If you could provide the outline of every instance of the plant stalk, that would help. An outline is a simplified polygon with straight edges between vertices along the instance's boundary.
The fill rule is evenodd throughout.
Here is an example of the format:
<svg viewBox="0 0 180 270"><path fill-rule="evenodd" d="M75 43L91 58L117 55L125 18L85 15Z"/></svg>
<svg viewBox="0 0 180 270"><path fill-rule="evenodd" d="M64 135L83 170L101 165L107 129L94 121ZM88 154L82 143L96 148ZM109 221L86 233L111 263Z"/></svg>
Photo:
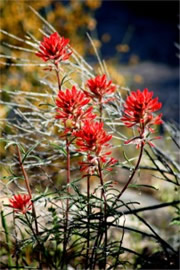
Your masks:
<svg viewBox="0 0 180 270"><path fill-rule="evenodd" d="M8 228L4 214L3 210L1 210L1 219L3 230L4 228L6 243L7 243L8 257L8 265L10 268L14 266L13 265L11 253L11 242L9 236L9 232Z"/></svg>
<svg viewBox="0 0 180 270"><path fill-rule="evenodd" d="M140 151L139 155L138 160L134 169L134 170L129 179L119 194L116 199L114 203L113 202L113 207L114 205L120 198L127 188L132 180L138 168L141 161L142 156L144 147L144 145L145 144L141 143Z"/></svg>
<svg viewBox="0 0 180 270"><path fill-rule="evenodd" d="M61 90L61 82L59 72L58 64L55 64L54 62L56 74L58 83L58 88L60 92Z"/></svg>
<svg viewBox="0 0 180 270"><path fill-rule="evenodd" d="M89 265L89 256L90 240L90 175L88 175L87 180L87 242L86 257L86 269L88 269Z"/></svg>
<svg viewBox="0 0 180 270"><path fill-rule="evenodd" d="M16 228L16 224L15 217L16 219L15 215L15 211L13 209L13 224L14 228L15 240L15 251L16 265L17 270L19 267L19 261L18 248L19 250L18 246L17 233Z"/></svg>
<svg viewBox="0 0 180 270"><path fill-rule="evenodd" d="M67 162L67 193L69 197L70 191L70 155L69 142L67 136L66 138L66 146ZM69 208L69 198L67 198L66 205L66 226L68 226L68 222Z"/></svg>
<svg viewBox="0 0 180 270"><path fill-rule="evenodd" d="M69 210L69 198L67 198L66 203L65 217L64 232L63 250L62 258L62 262L61 266L63 269L64 259L66 256L66 249L68 240L67 233L68 226ZM70 191L70 150L69 148L70 144L68 140L68 138L66 135L66 147L67 163L67 193L69 197Z"/></svg>
<svg viewBox="0 0 180 270"><path fill-rule="evenodd" d="M104 257L105 255L104 264L104 269L106 269L106 264L107 260L106 251L108 239L107 238L107 204L105 192L104 188L104 184L102 171L100 161L98 158L98 165L99 175L100 181L102 188L102 196L104 200L104 227L105 233L104 248Z"/></svg>
<svg viewBox="0 0 180 270"><path fill-rule="evenodd" d="M28 176L24 168L22 161L22 159L20 151L18 145L17 146L18 158L20 167L22 171L24 178L27 190L30 198L32 199L32 192L30 187L29 180ZM39 233L37 221L36 213L34 205L34 203L32 200L32 213L34 217L36 232L38 236Z"/></svg>
<svg viewBox="0 0 180 270"><path fill-rule="evenodd" d="M32 200L32 192L30 187L29 180L28 176L24 168L22 161L22 159L20 151L18 145L16 146L17 148L19 164L23 174L27 190L30 198L31 198L32 206L32 214L34 218L35 223L36 235L36 239L39 245L40 245L40 243L38 239L39 231L38 226L36 213L34 205L34 202ZM42 260L41 251L39 251L39 265L40 269L42 269L41 260Z"/></svg>
<svg viewBox="0 0 180 270"><path fill-rule="evenodd" d="M102 123L102 118L103 110L102 101L102 97L100 97L99 100L99 107L100 119L100 123Z"/></svg>

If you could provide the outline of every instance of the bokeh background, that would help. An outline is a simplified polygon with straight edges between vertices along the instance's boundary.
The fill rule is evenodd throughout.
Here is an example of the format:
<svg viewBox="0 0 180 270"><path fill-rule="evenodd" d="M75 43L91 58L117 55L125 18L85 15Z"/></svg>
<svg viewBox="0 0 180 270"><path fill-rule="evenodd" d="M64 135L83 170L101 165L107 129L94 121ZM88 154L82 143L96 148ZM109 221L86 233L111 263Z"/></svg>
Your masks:
<svg viewBox="0 0 180 270"><path fill-rule="evenodd" d="M128 86L133 90L146 87L155 92L163 103L163 113L166 120L172 119L178 121L179 112L178 105L179 100L178 96L179 92L179 74L178 70L179 64L179 60L178 56L179 52L176 46L179 42L179 31L178 27L179 15L179 5L178 1L102 1L101 7L96 11L95 15L97 22L97 34L102 43L101 52L103 57L107 59L114 57L119 66L118 70L128 77Z"/></svg>

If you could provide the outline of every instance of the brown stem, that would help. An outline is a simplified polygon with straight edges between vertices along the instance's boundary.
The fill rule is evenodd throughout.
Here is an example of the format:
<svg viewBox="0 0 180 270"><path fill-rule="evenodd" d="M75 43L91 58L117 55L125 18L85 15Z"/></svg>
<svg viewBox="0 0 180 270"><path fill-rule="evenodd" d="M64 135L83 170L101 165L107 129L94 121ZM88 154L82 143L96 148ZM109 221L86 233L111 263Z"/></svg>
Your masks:
<svg viewBox="0 0 180 270"><path fill-rule="evenodd" d="M17 149L19 164L23 174L27 190L30 197L31 199L32 197L32 193L29 182L28 176L26 172L22 163L22 160L20 151L18 145L16 147Z"/></svg>
<svg viewBox="0 0 180 270"><path fill-rule="evenodd" d="M59 91L61 91L61 82L59 73L58 64L55 64L54 62L56 74L57 78Z"/></svg>
<svg viewBox="0 0 180 270"><path fill-rule="evenodd" d="M86 269L88 269L89 265L89 256L90 240L90 225L89 227L90 220L89 215L90 217L90 206L89 202L90 198L90 175L88 175L87 180L87 243L86 258Z"/></svg>
<svg viewBox="0 0 180 270"><path fill-rule="evenodd" d="M98 232L96 240L93 247L90 262L90 268L93 269L95 268L96 260L96 256L95 252L97 248L100 244L103 236L103 234L101 234L101 229L103 225L103 221L100 216ZM101 199L104 198L104 213L105 231L105 246L106 248L107 242L107 235L106 218L106 198L104 188L103 178L101 166L99 159L98 162L98 167L100 182L102 187L101 194ZM106 249L105 247L104 249L105 253L105 258L106 256ZM102 207L100 207L100 211L102 211ZM105 268L106 266L106 258L105 260Z"/></svg>
<svg viewBox="0 0 180 270"><path fill-rule="evenodd" d="M23 174L27 190L30 198L32 199L32 192L30 187L29 180L28 176L24 168L22 161L21 153L20 152L18 145L16 147L17 149L19 164ZM39 233L37 221L36 213L34 205L34 203L32 200L32 213L34 217L36 230L37 236Z"/></svg>
<svg viewBox="0 0 180 270"><path fill-rule="evenodd" d="M69 196L70 190L70 185L69 187L70 183L70 158L69 143L67 136L66 139L66 146L67 162L67 192ZM68 221L69 207L69 198L67 198L66 205L66 226L68 225Z"/></svg>
<svg viewBox="0 0 180 270"><path fill-rule="evenodd" d="M139 157L133 172L130 177L129 179L119 194L116 199L114 204L113 205L118 201L116 200L119 200L122 195L125 191L132 180L139 166L142 156L144 147L144 143L141 143L141 145Z"/></svg>
<svg viewBox="0 0 180 270"><path fill-rule="evenodd" d="M70 193L70 186L69 188L70 180L70 158L69 143L67 136L66 139L66 146L67 160L67 192Z"/></svg>
<svg viewBox="0 0 180 270"><path fill-rule="evenodd" d="M100 123L102 123L102 113L103 109L102 104L102 97L100 97L99 100L99 107L100 119Z"/></svg>
<svg viewBox="0 0 180 270"><path fill-rule="evenodd" d="M69 143L67 136L66 139L66 146L67 162L67 193L69 197L70 189L70 185L69 187L70 183L70 158ZM65 230L67 229L68 223L69 207L69 198L67 198L66 205L66 217L65 226Z"/></svg>
<svg viewBox="0 0 180 270"><path fill-rule="evenodd" d="M66 253L66 248L68 239L67 234L68 221L69 211L69 198L67 198L66 203L65 219L64 230L64 237L63 248L62 263L61 265L63 269L64 260ZM66 135L66 146L67 162L67 193L69 197L70 191L70 185L69 187L70 183L70 153L69 146L70 144L67 137Z"/></svg>
<svg viewBox="0 0 180 270"><path fill-rule="evenodd" d="M106 262L107 260L106 255L107 239L108 241L107 236L107 220L106 213L107 215L106 211L107 213L107 204L105 192L104 188L104 184L102 171L100 161L98 158L98 165L99 175L100 181L102 188L102 195L104 199L104 220L105 234L104 249L105 260L104 261L104 269L106 269Z"/></svg>

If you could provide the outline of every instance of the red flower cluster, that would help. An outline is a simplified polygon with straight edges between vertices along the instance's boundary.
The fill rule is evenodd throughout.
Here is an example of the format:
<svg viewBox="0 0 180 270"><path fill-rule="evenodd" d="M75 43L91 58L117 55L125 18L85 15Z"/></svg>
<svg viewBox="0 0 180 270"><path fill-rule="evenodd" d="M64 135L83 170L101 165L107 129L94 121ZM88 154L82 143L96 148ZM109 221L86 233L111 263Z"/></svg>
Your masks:
<svg viewBox="0 0 180 270"><path fill-rule="evenodd" d="M55 32L48 37L44 37L43 41L40 43L39 50L35 55L43 59L45 62L49 60L53 60L55 63L56 64L61 61L64 61L68 59L72 53L67 47L68 43L69 43L69 39L65 39L64 37L60 37L57 32Z"/></svg>
<svg viewBox="0 0 180 270"><path fill-rule="evenodd" d="M81 162L81 171L83 171L87 172L91 174L95 171L98 165L98 160L102 162L105 168L107 167L111 167L113 165L117 162L115 159L106 157L112 153L110 152L104 152L105 148L109 146L108 142L111 140L112 136L107 134L103 128L103 123L96 122L92 122L88 120L87 119L84 123L84 124L80 130L74 133L74 134L77 138L76 144L79 146L79 151L83 152L87 152L87 161L85 162Z"/></svg>
<svg viewBox="0 0 180 270"><path fill-rule="evenodd" d="M103 128L103 123L95 122L85 121L83 127L78 131L74 134L78 137L77 141L77 145L80 147L80 151L84 152L89 151L95 152L98 157L100 153L103 146L108 146L107 142L110 140L111 140L112 136L107 134Z"/></svg>
<svg viewBox="0 0 180 270"><path fill-rule="evenodd" d="M147 126L155 124L161 124L162 122L161 118L162 114L158 116L154 117L152 113L160 109L162 105L159 101L158 103L158 97L152 100L153 92L149 92L148 89L144 89L143 93L139 90L135 91L137 92L132 92L128 97L125 103L124 108L125 108L124 113L125 114L122 120L125 124L127 127L131 127L137 124L141 127L145 128Z"/></svg>
<svg viewBox="0 0 180 270"><path fill-rule="evenodd" d="M92 113L93 108L91 107L83 111L83 107L88 104L90 100L82 91L78 91L74 85L70 91L70 89L66 89L66 91L59 91L57 99L56 98L57 112L56 119L62 119L67 130L71 130L75 128L79 128L81 124L82 121L86 119L93 119L97 116L96 115Z"/></svg>
<svg viewBox="0 0 180 270"><path fill-rule="evenodd" d="M105 74L101 76L100 75L94 78L88 80L86 84L90 91L90 93L88 92L86 92L93 100L94 98L99 100L99 102L103 103L107 103L110 99L107 99L103 101L104 96L111 94L116 91L116 86L112 84L112 80L108 81Z"/></svg>
<svg viewBox="0 0 180 270"><path fill-rule="evenodd" d="M158 125L162 123L162 114L157 115L159 116L154 116L153 113L161 108L162 104L158 101L158 97L153 99L153 92L149 92L148 89L144 89L142 93L139 89L135 92L131 92L130 96L128 96L124 105L124 115L121 120L122 120L127 127L137 126L140 136L134 138L126 142L127 143L134 141L135 142L133 143L138 142L137 144L139 144L139 140L144 139L145 136L147 132L151 132L155 131L150 127L153 125Z"/></svg>
<svg viewBox="0 0 180 270"><path fill-rule="evenodd" d="M30 210L32 206L32 202L30 197L29 195L25 195L17 194L19 195L14 195L12 199L9 199L10 205L11 207L15 209L16 212L22 212L24 214L29 210Z"/></svg>

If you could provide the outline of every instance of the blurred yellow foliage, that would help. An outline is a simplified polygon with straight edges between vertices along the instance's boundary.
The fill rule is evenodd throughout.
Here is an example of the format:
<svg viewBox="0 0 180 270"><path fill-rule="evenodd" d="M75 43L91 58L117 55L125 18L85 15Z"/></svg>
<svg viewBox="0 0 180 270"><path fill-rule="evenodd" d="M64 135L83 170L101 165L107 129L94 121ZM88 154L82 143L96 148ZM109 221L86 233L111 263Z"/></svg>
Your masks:
<svg viewBox="0 0 180 270"><path fill-rule="evenodd" d="M85 41L85 34L88 29L92 31L96 26L96 21L93 17L94 10L101 6L101 0L93 0L77 1L75 0L67 1L42 0L38 1L28 0L15 1L7 0L5 1L0 1L1 17L0 24L0 28L21 38L25 38L26 32L29 32L41 41L42 37L42 33L38 30L42 28L42 22L31 10L29 6L33 7L38 12L63 36L70 39L70 42L74 49L78 51L81 55L84 55L87 48ZM20 78L16 75L16 71L20 72L20 67L6 66L1 66L1 87L6 85L6 81L8 81L8 88L15 89L32 90L32 85L35 84L34 76L39 68L40 67L29 66L23 67L23 71L28 72L28 77ZM6 47L1 47L1 53L26 59L28 54L29 60L36 59L35 55L17 50L12 50ZM26 45L3 34L1 34L2 45L4 42L9 43L14 45L28 48ZM12 63L11 59L4 60L1 62ZM8 74L11 74L11 77L7 79ZM99 43L97 40L96 44L99 48ZM89 53L93 53L91 49Z"/></svg>
<svg viewBox="0 0 180 270"><path fill-rule="evenodd" d="M101 0L87 0L85 1L87 6L92 9L96 9L100 7L101 5Z"/></svg>
<svg viewBox="0 0 180 270"><path fill-rule="evenodd" d="M34 36L38 40L42 40L43 35L40 30L47 31L47 29L39 18L32 11L29 6L35 10L53 26L60 35L70 39L70 43L74 49L78 51L81 55L85 55L89 47L87 46L88 40L86 37L86 31L89 30L91 31L95 29L96 25L96 20L93 18L94 10L101 6L101 0L93 1L86 0L82 1L73 0L69 1L39 0L37 1L31 0L22 0L18 1L6 0L1 0L0 3L1 16L0 23L0 28L20 38L27 40L27 32ZM0 88L12 91L14 92L18 90L33 92L46 92L47 87L43 87L37 79L37 73L41 77L43 77L45 73L43 67L35 66L32 65L12 66L20 61L17 58L21 59L21 63L25 64L32 63L32 61L40 61L35 55L35 53L30 53L15 49L8 48L4 43L8 43L12 45L29 49L34 49L23 42L14 39L4 34L0 33L1 43L2 44L0 53L15 58L1 58L1 73ZM9 95L4 92L1 93L1 98L4 102L8 101L13 103L26 104L26 95ZM12 114L12 108L5 105L1 107L0 112L1 118L5 118ZM1 131L7 132L8 127L5 121L2 121ZM2 157L6 154L4 148L4 143L0 143L0 152ZM49 109L48 107L43 105L40 109L45 110ZM39 106L36 101L34 98L33 103L35 106ZM54 77L52 72L51 74L53 83ZM72 73L72 77L76 76ZM48 103L52 103L51 99ZM21 107L23 112L24 107ZM98 40L96 44L98 47Z"/></svg>
<svg viewBox="0 0 180 270"><path fill-rule="evenodd" d="M117 68L112 64L108 64L108 71L113 82L114 83L122 87L123 86L125 86L125 77L117 71Z"/></svg>

